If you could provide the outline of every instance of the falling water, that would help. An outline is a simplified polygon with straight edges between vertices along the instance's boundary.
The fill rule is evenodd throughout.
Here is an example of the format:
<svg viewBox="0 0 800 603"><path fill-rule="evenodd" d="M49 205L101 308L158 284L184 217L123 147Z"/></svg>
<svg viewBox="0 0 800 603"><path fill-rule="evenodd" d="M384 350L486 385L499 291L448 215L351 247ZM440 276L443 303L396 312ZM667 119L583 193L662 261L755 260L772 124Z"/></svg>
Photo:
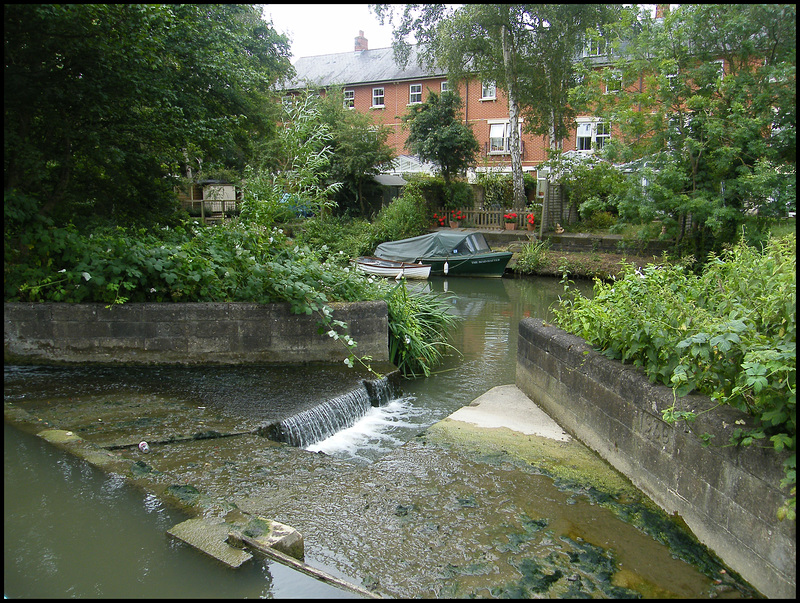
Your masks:
<svg viewBox="0 0 800 603"><path fill-rule="evenodd" d="M266 431L267 436L300 448L305 448L352 426L374 407L379 407L388 403L394 394L394 388L386 377L377 380L363 381L359 387L345 394L326 400L317 406L282 420L278 424L269 426Z"/></svg>

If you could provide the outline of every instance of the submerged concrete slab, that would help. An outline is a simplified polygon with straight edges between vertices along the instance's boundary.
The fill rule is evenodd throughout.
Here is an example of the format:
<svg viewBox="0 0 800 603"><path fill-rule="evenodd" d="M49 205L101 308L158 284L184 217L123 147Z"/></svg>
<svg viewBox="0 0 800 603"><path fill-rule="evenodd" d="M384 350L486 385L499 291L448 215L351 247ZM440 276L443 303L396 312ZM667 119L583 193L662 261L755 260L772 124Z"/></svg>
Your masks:
<svg viewBox="0 0 800 603"><path fill-rule="evenodd" d="M567 443L571 438L559 425L535 404L520 390L514 384L495 387L449 416L451 420L469 423L486 428L499 428L504 427L528 435L535 435Z"/></svg>
<svg viewBox="0 0 800 603"><path fill-rule="evenodd" d="M226 541L230 527L223 519L197 518L185 521L167 530L169 535L190 545L215 558L231 568L238 568L244 563L252 559L253 555L243 549L230 546Z"/></svg>

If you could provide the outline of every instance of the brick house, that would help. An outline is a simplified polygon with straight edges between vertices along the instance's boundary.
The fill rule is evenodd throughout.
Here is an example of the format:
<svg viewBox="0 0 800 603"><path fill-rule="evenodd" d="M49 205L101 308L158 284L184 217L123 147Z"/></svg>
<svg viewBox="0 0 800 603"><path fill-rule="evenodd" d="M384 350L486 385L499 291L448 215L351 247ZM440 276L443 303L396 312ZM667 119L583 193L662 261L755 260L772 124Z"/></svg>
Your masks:
<svg viewBox="0 0 800 603"><path fill-rule="evenodd" d="M365 33L361 30L355 39L354 52L329 54L298 58L294 66L298 75L286 87L287 94L301 90L308 86L325 89L335 86L343 90L347 106L353 110L369 113L377 124L387 126L391 132L388 142L399 156L407 155L409 151L405 147L407 133L403 128L402 119L411 105L423 102L429 91L439 93L450 89L446 73L419 67L414 46L407 67L401 68L395 63L392 48L369 49ZM488 170L510 172L509 127L508 104L504 92L493 83L471 79L459 85L459 94L464 103L462 110L464 122L470 125L481 149L476 171ZM611 134L610 126L591 115L577 117L577 126L569 138L563 142L564 149L587 154L600 147ZM528 134L523 130L521 134L522 171L535 173L539 164L546 160L549 143L547 137ZM520 125L524 127L524 118L520 118ZM595 56L601 57L599 50Z"/></svg>

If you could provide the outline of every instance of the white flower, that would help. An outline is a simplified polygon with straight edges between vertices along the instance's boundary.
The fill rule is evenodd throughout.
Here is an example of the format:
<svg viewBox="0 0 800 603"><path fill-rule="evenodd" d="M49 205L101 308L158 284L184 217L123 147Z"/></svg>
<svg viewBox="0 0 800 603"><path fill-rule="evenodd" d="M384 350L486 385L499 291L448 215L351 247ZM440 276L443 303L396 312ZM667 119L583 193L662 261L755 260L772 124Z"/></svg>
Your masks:
<svg viewBox="0 0 800 603"><path fill-rule="evenodd" d="M88 281L91 279L91 275L87 272L83 272L82 275L83 278L87 281Z"/></svg>
<svg viewBox="0 0 800 603"><path fill-rule="evenodd" d="M152 288L151 287L150 292L153 293L157 292L157 289L156 288Z"/></svg>
<svg viewBox="0 0 800 603"><path fill-rule="evenodd" d="M66 269L62 269L57 272L61 273L65 273L66 271Z"/></svg>

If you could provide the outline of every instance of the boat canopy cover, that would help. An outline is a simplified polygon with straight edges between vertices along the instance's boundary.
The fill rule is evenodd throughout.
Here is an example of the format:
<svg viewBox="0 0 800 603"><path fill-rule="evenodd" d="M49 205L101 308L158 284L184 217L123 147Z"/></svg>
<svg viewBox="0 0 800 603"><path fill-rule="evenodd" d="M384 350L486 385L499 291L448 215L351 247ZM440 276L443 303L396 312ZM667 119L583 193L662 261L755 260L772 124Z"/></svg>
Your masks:
<svg viewBox="0 0 800 603"><path fill-rule="evenodd" d="M410 262L423 258L459 255L466 256L482 253L487 253L491 250L483 235L475 232L470 233L460 232L440 231L402 240L383 243L377 246L374 255L380 258Z"/></svg>

